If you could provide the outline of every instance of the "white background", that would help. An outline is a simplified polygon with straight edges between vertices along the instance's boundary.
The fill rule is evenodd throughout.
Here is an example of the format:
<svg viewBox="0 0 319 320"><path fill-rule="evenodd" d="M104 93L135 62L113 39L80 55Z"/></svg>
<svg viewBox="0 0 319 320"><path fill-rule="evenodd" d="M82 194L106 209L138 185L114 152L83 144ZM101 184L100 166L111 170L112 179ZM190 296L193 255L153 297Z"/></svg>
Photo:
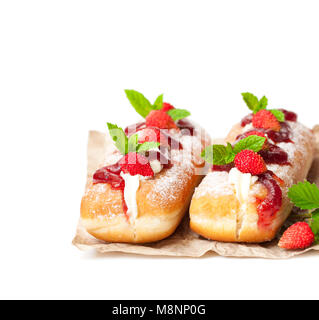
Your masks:
<svg viewBox="0 0 319 320"><path fill-rule="evenodd" d="M202 123L213 136L223 136L247 111L240 95L244 91L251 91L260 97L266 94L272 107L284 107L297 111L302 122L310 126L319 122L318 107L319 41L318 1L237 1L136 0L124 1L12 1L0 1L0 70L1 144L0 215L0 298L63 298L148 299L281 298L318 298L318 278L315 271L318 265L318 256L313 255L282 261L209 257L201 259L150 258L116 255L102 257L93 253L83 253L71 245L79 214L80 202L85 183L87 134L90 129L104 130L107 120L123 126L139 119L124 96L123 88L138 89L153 101L159 93L165 93L165 100L179 107L191 110L194 119Z"/></svg>

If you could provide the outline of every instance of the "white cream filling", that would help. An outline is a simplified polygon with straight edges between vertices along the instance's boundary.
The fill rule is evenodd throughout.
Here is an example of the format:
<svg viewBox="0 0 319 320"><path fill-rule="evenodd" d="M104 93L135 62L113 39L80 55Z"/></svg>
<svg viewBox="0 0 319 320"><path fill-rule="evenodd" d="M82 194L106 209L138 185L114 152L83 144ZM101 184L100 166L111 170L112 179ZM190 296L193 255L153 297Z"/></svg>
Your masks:
<svg viewBox="0 0 319 320"><path fill-rule="evenodd" d="M155 174L156 174L162 171L163 167L159 160L155 159L157 160L154 160L150 161L150 165L154 173Z"/></svg>
<svg viewBox="0 0 319 320"><path fill-rule="evenodd" d="M259 177L253 176L249 173L244 173L240 172L237 168L232 168L229 173L229 182L235 186L236 191L236 195L238 199L241 203L246 203L249 197L249 192L252 185L255 184Z"/></svg>
<svg viewBox="0 0 319 320"><path fill-rule="evenodd" d="M254 124L250 123L246 125L244 129L244 132L254 129L253 125Z"/></svg>
<svg viewBox="0 0 319 320"><path fill-rule="evenodd" d="M138 189L140 184L140 180L141 176L137 175L133 176L129 174L126 174L122 172L121 175L125 182L124 194L124 198L128 209L128 213L132 219L136 219L138 215L138 208L136 198L136 193Z"/></svg>
<svg viewBox="0 0 319 320"><path fill-rule="evenodd" d="M124 199L126 203L128 209L127 213L128 213L131 219L136 219L138 216L138 209L136 197L136 194L139 188L141 179L144 179L144 177L140 175L135 175L133 176L129 174L126 174L122 172L121 175L125 182L124 193ZM159 160L152 160L154 161L150 161L150 165L154 173L155 174L160 172L163 168Z"/></svg>
<svg viewBox="0 0 319 320"><path fill-rule="evenodd" d="M160 161L156 159L151 161L150 160L150 165L154 173L155 174L156 174L162 171L163 167L163 166L160 162ZM154 148L149 151L155 151L160 152L159 148Z"/></svg>

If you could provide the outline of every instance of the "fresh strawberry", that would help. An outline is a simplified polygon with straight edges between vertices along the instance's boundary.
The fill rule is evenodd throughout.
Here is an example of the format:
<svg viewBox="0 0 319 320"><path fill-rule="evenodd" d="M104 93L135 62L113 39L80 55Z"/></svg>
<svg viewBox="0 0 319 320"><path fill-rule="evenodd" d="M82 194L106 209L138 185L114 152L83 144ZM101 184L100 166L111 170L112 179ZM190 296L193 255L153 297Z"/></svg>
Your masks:
<svg viewBox="0 0 319 320"><path fill-rule="evenodd" d="M153 177L154 173L147 158L142 155L138 153L133 152L129 152L131 153L126 154L120 161L119 163L123 172L129 174L133 176L138 174L147 177Z"/></svg>
<svg viewBox="0 0 319 320"><path fill-rule="evenodd" d="M164 102L163 101L163 106L161 110L164 112L166 112L170 110L175 109L171 104Z"/></svg>
<svg viewBox="0 0 319 320"><path fill-rule="evenodd" d="M147 128L138 132L139 138L138 142L141 144L147 142L158 142L162 145L164 146L168 146L168 140L164 134L162 133L160 129L154 128Z"/></svg>
<svg viewBox="0 0 319 320"><path fill-rule="evenodd" d="M304 249L310 247L313 243L315 239L315 238L314 234L309 225L305 222L298 222L293 225L286 230L280 240L278 244L279 247L285 249L289 250L292 249Z"/></svg>
<svg viewBox="0 0 319 320"><path fill-rule="evenodd" d="M260 110L255 114L253 115L252 122L253 126L256 128L270 129L275 131L279 131L281 127L280 124L280 123L274 115L273 113L267 110Z"/></svg>
<svg viewBox="0 0 319 320"><path fill-rule="evenodd" d="M154 127L162 129L173 129L177 128L177 126L173 120L167 113L162 111L163 110L152 110L148 115L146 118L146 126L149 127Z"/></svg>
<svg viewBox="0 0 319 320"><path fill-rule="evenodd" d="M244 150L239 153L236 156L234 162L235 160L235 165L237 169L243 173L249 173L253 175L258 175L263 173L267 171L266 165L262 157L257 153L251 150Z"/></svg>

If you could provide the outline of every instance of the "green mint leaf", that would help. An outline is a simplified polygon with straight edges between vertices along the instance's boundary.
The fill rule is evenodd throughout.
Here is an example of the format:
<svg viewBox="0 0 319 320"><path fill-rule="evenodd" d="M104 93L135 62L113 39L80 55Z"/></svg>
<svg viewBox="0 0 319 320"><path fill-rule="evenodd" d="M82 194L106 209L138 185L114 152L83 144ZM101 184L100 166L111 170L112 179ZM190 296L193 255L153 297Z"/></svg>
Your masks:
<svg viewBox="0 0 319 320"><path fill-rule="evenodd" d="M149 101L144 95L134 90L125 90L126 95L132 105L137 112L138 113L143 117L145 118L149 113L151 111L155 109Z"/></svg>
<svg viewBox="0 0 319 320"><path fill-rule="evenodd" d="M285 120L285 116L283 112L279 110L275 109L270 109L269 111L276 117L279 122L284 122Z"/></svg>
<svg viewBox="0 0 319 320"><path fill-rule="evenodd" d="M228 144L227 147L223 145L211 145L213 146L209 146L202 152L201 157L208 163L216 165L225 165L234 161L234 159L235 155L233 153L231 149L231 152Z"/></svg>
<svg viewBox="0 0 319 320"><path fill-rule="evenodd" d="M239 141L234 147L234 153L237 154L243 150L247 150L245 149L251 150L255 152L259 152L262 148L266 140L264 137L257 136L255 135L251 135Z"/></svg>
<svg viewBox="0 0 319 320"><path fill-rule="evenodd" d="M175 121L177 121L185 118L191 115L190 112L184 109L172 109L168 111L168 113L172 118Z"/></svg>
<svg viewBox="0 0 319 320"><path fill-rule="evenodd" d="M268 104L268 100L264 95L259 101L258 98L256 96L251 93L247 92L246 93L242 93L243 98L247 105L249 109L253 111L254 114L261 110L266 109Z"/></svg>
<svg viewBox="0 0 319 320"><path fill-rule="evenodd" d="M227 156L226 154L225 160L226 164L231 163L234 161L236 154L235 154L232 146L228 141L226 148Z"/></svg>
<svg viewBox="0 0 319 320"><path fill-rule="evenodd" d="M259 101L258 106L256 111L255 109L255 113L256 113L261 110L266 109L268 104L268 100L264 95Z"/></svg>
<svg viewBox="0 0 319 320"><path fill-rule="evenodd" d="M116 148L117 147L121 154L125 155L128 151L128 139L124 131L116 125L115 124L107 123L108 129L111 137L115 143Z"/></svg>
<svg viewBox="0 0 319 320"><path fill-rule="evenodd" d="M154 103L153 107L158 110L162 109L163 105L163 94L162 94L158 96Z"/></svg>
<svg viewBox="0 0 319 320"><path fill-rule="evenodd" d="M317 186L307 181L305 181L292 186L289 190L288 195L289 199L294 203L294 205L302 209L315 209L319 208L319 190Z"/></svg>
<svg viewBox="0 0 319 320"><path fill-rule="evenodd" d="M202 151L201 156L207 163L213 164L214 161L212 160L214 159L213 156L213 145L207 147Z"/></svg>
<svg viewBox="0 0 319 320"><path fill-rule="evenodd" d="M312 217L311 221L310 226L315 236L315 241L318 245L319 241L319 209L318 209L312 213Z"/></svg>
<svg viewBox="0 0 319 320"><path fill-rule="evenodd" d="M139 145L137 151L140 152L144 152L149 151L149 150L158 148L160 145L160 143L158 142L144 142L144 143Z"/></svg>
<svg viewBox="0 0 319 320"><path fill-rule="evenodd" d="M257 108L258 108L259 102L257 97L251 93L247 92L246 93L242 93L243 98L249 109L253 111L254 113Z"/></svg>
<svg viewBox="0 0 319 320"><path fill-rule="evenodd" d="M136 152L138 147L138 134L135 134L131 136L130 137L128 140L128 152Z"/></svg>

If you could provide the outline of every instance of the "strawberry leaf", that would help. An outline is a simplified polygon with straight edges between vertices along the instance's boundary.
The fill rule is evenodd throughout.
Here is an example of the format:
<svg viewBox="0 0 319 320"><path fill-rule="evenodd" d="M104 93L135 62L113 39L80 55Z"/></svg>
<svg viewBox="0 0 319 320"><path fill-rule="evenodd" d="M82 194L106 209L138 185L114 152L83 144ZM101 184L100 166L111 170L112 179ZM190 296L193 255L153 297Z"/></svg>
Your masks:
<svg viewBox="0 0 319 320"><path fill-rule="evenodd" d="M167 112L170 115L174 121L177 121L185 118L191 115L190 112L184 109L172 109Z"/></svg>
<svg viewBox="0 0 319 320"><path fill-rule="evenodd" d="M128 140L128 152L136 152L138 147L138 134L135 134L131 136L130 137Z"/></svg>
<svg viewBox="0 0 319 320"><path fill-rule="evenodd" d="M145 118L149 113L151 111L155 109L147 98L142 94L134 90L125 90L126 95L129 100L131 104L137 112L138 113L143 117Z"/></svg>
<svg viewBox="0 0 319 320"><path fill-rule="evenodd" d="M158 110L162 109L163 105L163 94L162 94L158 96L153 105L153 107L157 110Z"/></svg>
<svg viewBox="0 0 319 320"><path fill-rule="evenodd" d="M156 142L146 142L144 143L139 145L137 149L137 152L144 152L149 151L149 150L158 148L160 145L160 143Z"/></svg>
<svg viewBox="0 0 319 320"><path fill-rule="evenodd" d="M318 209L312 213L312 217L311 221L310 226L315 236L315 241L318 245L319 241L319 209Z"/></svg>
<svg viewBox="0 0 319 320"><path fill-rule="evenodd" d="M262 137L255 135L251 135L241 140L235 145L233 150L235 154L237 154L243 150L251 150L255 152L259 152L262 148L266 140L264 137Z"/></svg>
<svg viewBox="0 0 319 320"><path fill-rule="evenodd" d="M317 186L307 181L305 181L292 186L289 190L288 195L289 199L294 203L294 205L302 209L315 209L319 208L319 190Z"/></svg>
<svg viewBox="0 0 319 320"><path fill-rule="evenodd" d="M275 109L270 109L269 111L276 117L279 122L284 122L285 120L285 116L283 112L279 110Z"/></svg>
<svg viewBox="0 0 319 320"><path fill-rule="evenodd" d="M115 124L107 123L108 129L111 137L115 143L116 148L117 147L121 154L125 155L128 151L128 139L124 131L116 125Z"/></svg>

